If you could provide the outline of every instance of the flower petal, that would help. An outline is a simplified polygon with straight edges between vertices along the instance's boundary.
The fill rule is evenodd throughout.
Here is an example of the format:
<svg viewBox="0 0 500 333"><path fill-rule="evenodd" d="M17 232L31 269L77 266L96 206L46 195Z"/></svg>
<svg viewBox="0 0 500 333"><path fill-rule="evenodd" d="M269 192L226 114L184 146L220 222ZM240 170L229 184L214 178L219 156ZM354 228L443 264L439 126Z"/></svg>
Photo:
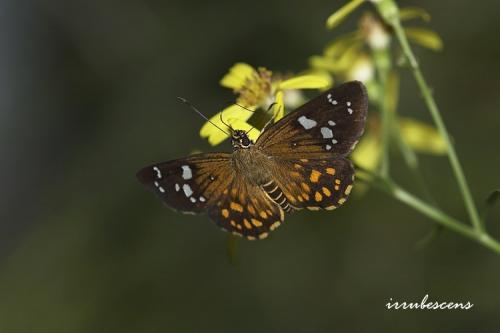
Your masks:
<svg viewBox="0 0 500 333"><path fill-rule="evenodd" d="M235 90L240 89L249 77L250 78L257 73L256 72L255 69L251 66L245 63L237 63L232 66L228 73L221 79L220 84L225 87L231 88Z"/></svg>
<svg viewBox="0 0 500 333"><path fill-rule="evenodd" d="M379 140L376 136L369 132L367 132L359 143L356 148L351 155L353 162L364 169L371 171L376 171L379 165L381 149Z"/></svg>
<svg viewBox="0 0 500 333"><path fill-rule="evenodd" d="M417 151L425 153L440 155L446 153L446 144L435 128L422 122L406 118L404 118L399 120L399 126L402 137L410 147Z"/></svg>
<svg viewBox="0 0 500 333"><path fill-rule="evenodd" d="M323 75L308 74L310 75L303 75L297 76L287 80L283 81L278 85L278 89L284 89L282 90L291 89L319 89L327 87L332 83Z"/></svg>
<svg viewBox="0 0 500 333"><path fill-rule="evenodd" d="M358 58L354 60L351 66L346 73L346 78L348 81L355 80L361 81L365 83L373 80L375 76L375 67L371 58L371 57L365 54L360 54Z"/></svg>
<svg viewBox="0 0 500 333"><path fill-rule="evenodd" d="M273 112L274 120L275 122L279 120L283 117L285 113L284 96L283 91L278 91L275 96L275 103L273 107Z"/></svg>
<svg viewBox="0 0 500 333"><path fill-rule="evenodd" d="M326 24L329 29L333 29L334 28L339 24L353 11L360 5L365 1L363 0L353 0L348 3L336 11L328 17Z"/></svg>
<svg viewBox="0 0 500 333"><path fill-rule="evenodd" d="M410 27L406 28L403 28L408 38L414 42L426 48L428 48L434 51L440 51L443 47L443 43L441 39L438 34L431 30L423 28Z"/></svg>
<svg viewBox="0 0 500 333"><path fill-rule="evenodd" d="M208 138L209 143L212 145L216 145L220 143L230 136L226 133L222 132L219 128L217 128L214 124L224 130L229 131L226 125L222 121L228 124L232 124L231 120L239 119L245 121L249 119L252 115L252 113L244 109L240 105L233 104L222 111L214 115L210 120L213 123L207 122L205 123L200 130L200 136L203 138ZM220 119L222 114L222 120Z"/></svg>

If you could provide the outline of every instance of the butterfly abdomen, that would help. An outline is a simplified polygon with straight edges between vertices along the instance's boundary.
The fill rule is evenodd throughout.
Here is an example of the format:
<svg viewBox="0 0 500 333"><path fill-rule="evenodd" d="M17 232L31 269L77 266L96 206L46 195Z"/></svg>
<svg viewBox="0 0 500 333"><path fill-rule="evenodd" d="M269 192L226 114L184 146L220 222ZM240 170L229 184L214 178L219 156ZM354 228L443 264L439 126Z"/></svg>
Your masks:
<svg viewBox="0 0 500 333"><path fill-rule="evenodd" d="M261 185L261 188L265 191L267 195L270 199L281 207L285 212L289 212L293 209L288 200L286 196L282 190L276 183L273 179L272 179L267 182Z"/></svg>

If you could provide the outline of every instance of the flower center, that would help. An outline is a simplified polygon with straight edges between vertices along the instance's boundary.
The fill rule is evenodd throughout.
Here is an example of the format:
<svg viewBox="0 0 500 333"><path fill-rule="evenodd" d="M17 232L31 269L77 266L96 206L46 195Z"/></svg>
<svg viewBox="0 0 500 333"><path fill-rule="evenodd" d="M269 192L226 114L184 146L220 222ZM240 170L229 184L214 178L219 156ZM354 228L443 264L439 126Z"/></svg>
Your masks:
<svg viewBox="0 0 500 333"><path fill-rule="evenodd" d="M263 67L259 67L257 71L253 73L251 77L247 78L245 82L241 88L235 91L239 94L238 103L247 106L257 106L262 104L267 99L271 92L272 87L271 80L272 76L272 72Z"/></svg>

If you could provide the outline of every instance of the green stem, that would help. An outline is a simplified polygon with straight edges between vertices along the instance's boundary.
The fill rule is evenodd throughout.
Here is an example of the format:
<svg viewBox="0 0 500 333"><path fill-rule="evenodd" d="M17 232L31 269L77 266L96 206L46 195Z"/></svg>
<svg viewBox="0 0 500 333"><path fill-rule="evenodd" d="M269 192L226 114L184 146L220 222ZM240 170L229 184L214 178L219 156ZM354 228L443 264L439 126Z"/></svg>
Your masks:
<svg viewBox="0 0 500 333"><path fill-rule="evenodd" d="M448 157L455 177L459 186L462 196L472 224L477 231L483 231L484 227L478 213L474 202L462 168L451 140L436 103L432 95L431 90L425 80L415 56L409 44L399 19L397 4L392 0L380 1L377 6L381 14L393 28L404 55L410 66L414 77L420 90L426 105L429 110L435 124L439 132L446 144Z"/></svg>
<svg viewBox="0 0 500 333"><path fill-rule="evenodd" d="M418 198L390 180L365 171L357 174L362 178L368 179L377 187L393 197L418 211L443 226L459 234L477 242L482 245L500 255L500 243L491 237L483 231L478 230L468 226L451 217L439 209Z"/></svg>
<svg viewBox="0 0 500 333"><path fill-rule="evenodd" d="M391 66L390 57L388 48L377 50L373 50L374 61L378 76L379 96L377 103L381 118L381 161L379 169L380 175L385 176L389 176L389 146L391 131L391 116L387 105L388 79Z"/></svg>

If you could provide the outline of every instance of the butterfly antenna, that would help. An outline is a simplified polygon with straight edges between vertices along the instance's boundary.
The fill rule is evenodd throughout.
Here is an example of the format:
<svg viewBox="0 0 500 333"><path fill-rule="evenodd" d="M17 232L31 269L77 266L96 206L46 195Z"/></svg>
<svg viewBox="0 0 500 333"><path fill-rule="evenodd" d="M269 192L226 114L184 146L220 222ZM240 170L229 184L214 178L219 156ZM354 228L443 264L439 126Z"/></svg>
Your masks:
<svg viewBox="0 0 500 333"><path fill-rule="evenodd" d="M220 112L219 117L220 115L220 121L226 126L231 130L229 131L234 131L231 125L226 123L223 119L223 115L224 109Z"/></svg>
<svg viewBox="0 0 500 333"><path fill-rule="evenodd" d="M250 112L255 113L258 111L254 110L253 110L246 107L238 103L236 103L234 104Z"/></svg>
<svg viewBox="0 0 500 333"><path fill-rule="evenodd" d="M221 128L209 119L200 111L193 105L188 101L185 99L181 97L177 97L179 100L187 105L194 111L198 114L204 119L217 128L229 136L231 135L226 131ZM223 122L226 126L228 125ZM231 127L229 126L228 126L229 128Z"/></svg>

